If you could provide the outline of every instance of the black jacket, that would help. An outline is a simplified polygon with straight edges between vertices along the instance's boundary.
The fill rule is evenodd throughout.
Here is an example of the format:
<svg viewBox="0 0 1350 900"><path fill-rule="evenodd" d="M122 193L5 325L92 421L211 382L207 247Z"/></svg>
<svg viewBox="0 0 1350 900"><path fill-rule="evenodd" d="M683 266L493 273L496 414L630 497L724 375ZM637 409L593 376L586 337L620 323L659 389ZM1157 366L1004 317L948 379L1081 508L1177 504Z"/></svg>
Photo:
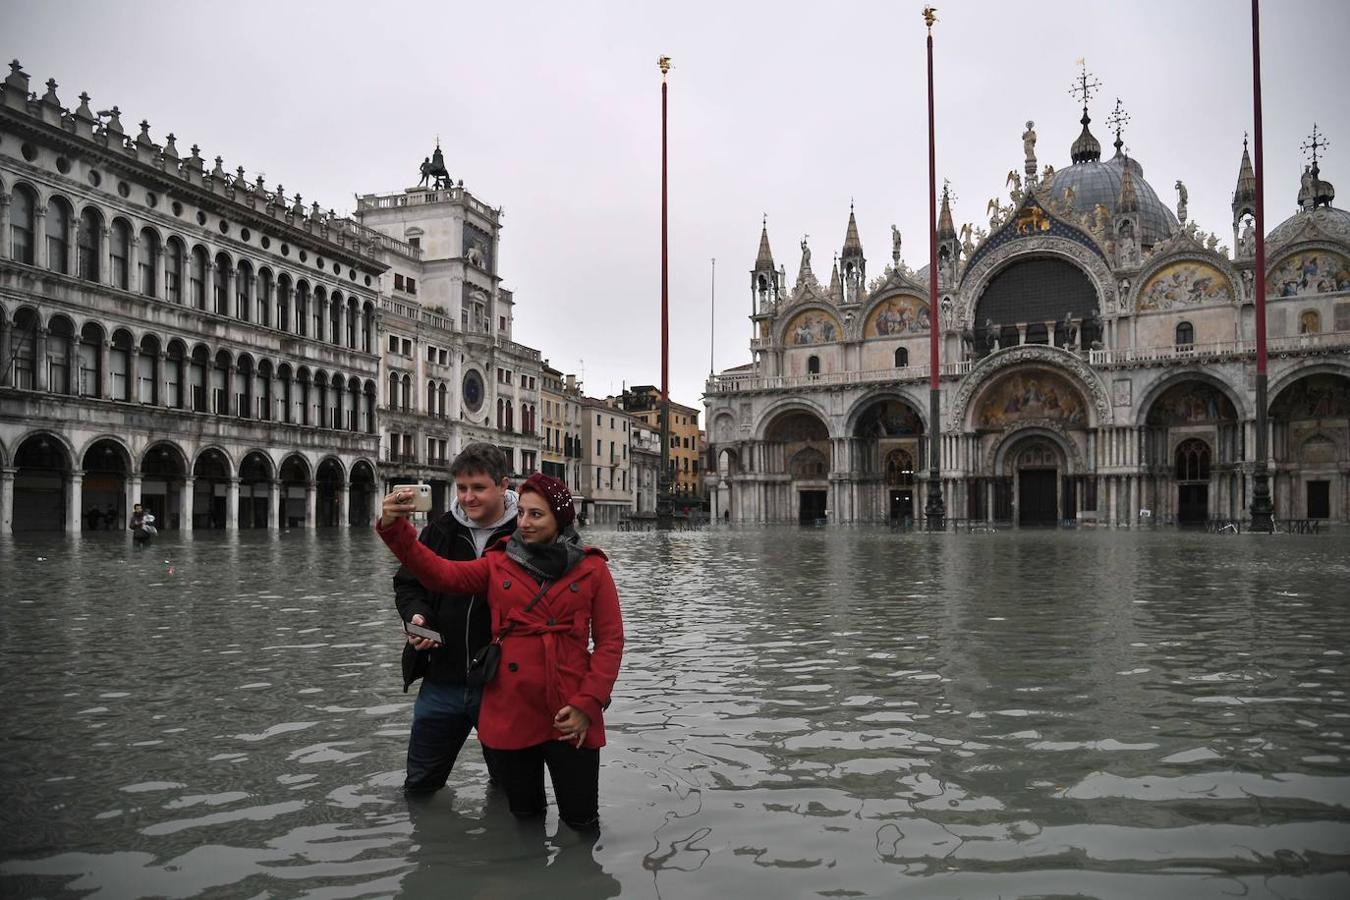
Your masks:
<svg viewBox="0 0 1350 900"><path fill-rule="evenodd" d="M486 596L443 594L429 591L402 565L393 578L396 605L403 621L409 622L416 613L426 618L427 627L440 632L446 642L435 650L419 651L405 641L402 656L402 669L405 692L418 677L441 683L464 684L467 664L477 650L491 641L491 618ZM443 558L470 562L478 557L471 530L457 520L451 511L424 527L420 541ZM488 545L515 531L516 521L514 517L493 532Z"/></svg>

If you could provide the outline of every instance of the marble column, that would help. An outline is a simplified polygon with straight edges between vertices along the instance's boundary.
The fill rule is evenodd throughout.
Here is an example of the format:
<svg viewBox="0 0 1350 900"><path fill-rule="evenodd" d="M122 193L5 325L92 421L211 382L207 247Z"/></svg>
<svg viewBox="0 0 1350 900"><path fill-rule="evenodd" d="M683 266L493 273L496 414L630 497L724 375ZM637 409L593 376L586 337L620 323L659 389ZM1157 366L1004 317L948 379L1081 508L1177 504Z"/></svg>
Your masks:
<svg viewBox="0 0 1350 900"><path fill-rule="evenodd" d="M0 258L11 258L11 238L9 224L9 209L12 199L12 195L5 193L0 193Z"/></svg>
<svg viewBox="0 0 1350 900"><path fill-rule="evenodd" d="M33 265L38 268L47 268L48 258L45 221L46 222L47 209L45 205L35 205L33 209L34 215L34 228L32 237L33 249Z"/></svg>
<svg viewBox="0 0 1350 900"><path fill-rule="evenodd" d="M337 487L337 523L339 527L347 527L350 521L349 512L349 494L350 486L348 482L344 482Z"/></svg>
<svg viewBox="0 0 1350 900"><path fill-rule="evenodd" d="M49 388L49 365L47 349L47 339L50 331L43 325L36 329L35 338L34 361L34 386L36 390L46 392Z"/></svg>
<svg viewBox="0 0 1350 900"><path fill-rule="evenodd" d="M139 257L140 240L138 235L133 231L129 244L127 265L128 269L128 277L127 288L130 292L145 295L145 287L141 282L140 276Z"/></svg>
<svg viewBox="0 0 1350 900"><path fill-rule="evenodd" d="M239 489L240 483L238 477L232 477L227 480L227 493L226 498L227 502L225 527L227 531L237 531L239 526L238 520L239 514Z"/></svg>
<svg viewBox="0 0 1350 900"><path fill-rule="evenodd" d="M81 529L82 518L82 490L83 470L74 470L67 476L67 505L65 523L65 531L69 533L79 533Z"/></svg>
<svg viewBox="0 0 1350 900"><path fill-rule="evenodd" d="M180 516L180 529L190 533L193 529L193 517L195 482L195 477L188 475L183 480Z"/></svg>
<svg viewBox="0 0 1350 900"><path fill-rule="evenodd" d="M12 533L13 517L13 506L15 481L18 470L13 467L2 467L0 471L0 534L7 534Z"/></svg>
<svg viewBox="0 0 1350 900"><path fill-rule="evenodd" d="M99 379L99 399L111 399L111 344L110 340L104 340L98 345L99 361L98 375Z"/></svg>
<svg viewBox="0 0 1350 900"><path fill-rule="evenodd" d="M142 475L138 473L130 474L125 480L124 484L126 503L126 509L129 514L135 504L141 502L142 490ZM158 523L158 527L164 527L165 523Z"/></svg>
<svg viewBox="0 0 1350 900"><path fill-rule="evenodd" d="M306 484L306 510L304 527L312 529L317 527L317 484L311 481Z"/></svg>
<svg viewBox="0 0 1350 900"><path fill-rule="evenodd" d="M267 521L269 531L280 531L284 511L281 506L282 486L278 480L270 480L268 484L268 516Z"/></svg>

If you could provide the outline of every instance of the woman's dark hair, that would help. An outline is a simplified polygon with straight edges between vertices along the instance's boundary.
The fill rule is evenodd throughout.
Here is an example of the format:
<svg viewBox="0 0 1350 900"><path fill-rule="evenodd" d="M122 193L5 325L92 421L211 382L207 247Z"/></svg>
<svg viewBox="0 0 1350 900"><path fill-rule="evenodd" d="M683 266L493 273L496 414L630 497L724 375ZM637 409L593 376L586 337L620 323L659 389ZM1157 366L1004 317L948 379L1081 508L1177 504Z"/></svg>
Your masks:
<svg viewBox="0 0 1350 900"><path fill-rule="evenodd" d="M485 442L472 442L465 446L453 460L450 469L452 475L486 473L495 484L510 474L505 456L501 449L495 445Z"/></svg>

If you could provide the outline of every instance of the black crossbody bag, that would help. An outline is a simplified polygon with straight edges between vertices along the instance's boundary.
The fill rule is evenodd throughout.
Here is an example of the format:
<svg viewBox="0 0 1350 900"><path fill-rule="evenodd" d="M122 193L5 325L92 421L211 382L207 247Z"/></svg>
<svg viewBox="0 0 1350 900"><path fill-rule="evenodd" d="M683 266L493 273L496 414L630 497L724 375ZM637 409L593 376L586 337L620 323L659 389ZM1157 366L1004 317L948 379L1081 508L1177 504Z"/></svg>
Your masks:
<svg viewBox="0 0 1350 900"><path fill-rule="evenodd" d="M465 684L471 687L482 687L495 678L500 663L502 641L513 629L515 621L508 621L506 625L491 642L480 649L469 662L466 671ZM522 611L528 614L550 589L551 584L545 584L538 593Z"/></svg>

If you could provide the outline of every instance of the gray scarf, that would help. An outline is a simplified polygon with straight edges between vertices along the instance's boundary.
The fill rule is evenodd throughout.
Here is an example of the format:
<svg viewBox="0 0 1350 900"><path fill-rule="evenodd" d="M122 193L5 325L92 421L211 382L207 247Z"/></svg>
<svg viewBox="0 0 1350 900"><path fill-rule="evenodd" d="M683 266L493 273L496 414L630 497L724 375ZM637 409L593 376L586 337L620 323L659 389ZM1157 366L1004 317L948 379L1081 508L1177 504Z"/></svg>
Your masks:
<svg viewBox="0 0 1350 900"><path fill-rule="evenodd" d="M579 535L573 526L569 526L552 541L547 543L527 543L521 540L517 532L512 534L506 548L506 554L541 583L557 581L586 555Z"/></svg>

